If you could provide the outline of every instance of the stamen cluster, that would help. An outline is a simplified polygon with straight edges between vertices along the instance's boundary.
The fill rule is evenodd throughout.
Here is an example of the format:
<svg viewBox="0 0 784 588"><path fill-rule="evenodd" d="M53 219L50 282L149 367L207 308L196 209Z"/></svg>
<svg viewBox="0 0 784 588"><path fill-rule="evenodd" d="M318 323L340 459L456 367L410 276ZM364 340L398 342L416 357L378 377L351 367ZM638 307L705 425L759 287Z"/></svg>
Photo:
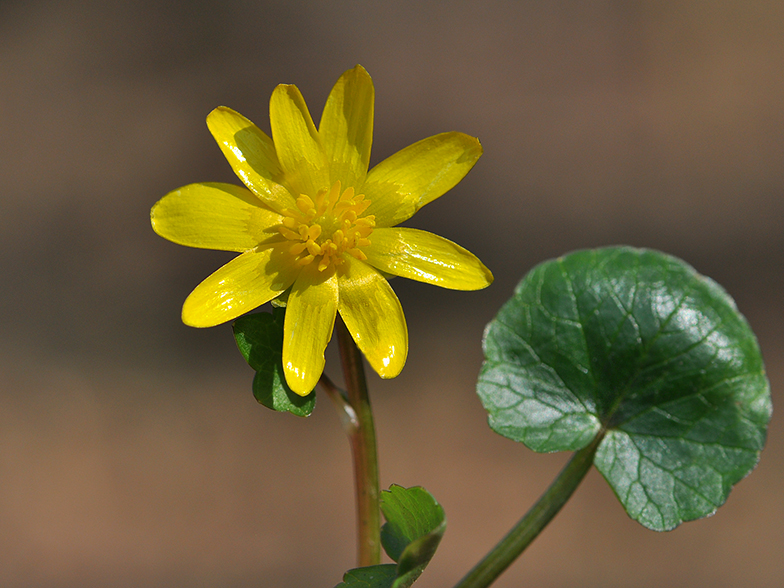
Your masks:
<svg viewBox="0 0 784 588"><path fill-rule="evenodd" d="M341 255L345 252L361 261L368 258L360 249L371 244L369 238L375 224L375 215L360 217L370 204L363 194L355 195L354 187L350 187L341 193L341 183L337 180L329 190L321 190L314 199L302 193L296 200L296 209L283 210L284 220L278 230L287 240L294 241L289 250L293 255L298 256L297 264L305 266L318 260L318 270L322 272L332 265L336 266L343 262Z"/></svg>

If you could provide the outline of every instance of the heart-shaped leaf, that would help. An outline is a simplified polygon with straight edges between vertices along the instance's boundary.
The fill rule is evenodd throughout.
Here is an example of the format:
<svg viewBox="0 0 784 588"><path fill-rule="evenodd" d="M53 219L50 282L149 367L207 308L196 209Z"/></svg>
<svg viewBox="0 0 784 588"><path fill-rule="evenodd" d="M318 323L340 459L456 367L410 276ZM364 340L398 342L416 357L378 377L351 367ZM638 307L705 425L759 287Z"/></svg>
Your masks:
<svg viewBox="0 0 784 588"><path fill-rule="evenodd" d="M381 498L381 509L387 521L381 529L381 541L387 555L397 563L353 569L346 573L341 584L335 588L409 588L421 574L432 558L440 542L446 527L446 519L443 509L427 491L420 487L404 488L393 484L388 491L383 491Z"/></svg>
<svg viewBox="0 0 784 588"><path fill-rule="evenodd" d="M235 339L240 352L248 363L256 372L253 382L253 392L257 401L267 407L280 412L288 412L301 417L309 416L314 409L316 396L313 392L303 398L289 388L286 382L282 365L283 327L286 308L273 307L273 313L256 313L242 316L235 321L233 327Z"/></svg>
<svg viewBox="0 0 784 588"><path fill-rule="evenodd" d="M381 492L381 509L387 521L381 529L381 538L382 544L389 557L398 563L397 570L398 577L393 585L396 588L407 588L417 579L432 558L446 529L445 513L434 497L421 487L404 488L393 484L388 491Z"/></svg>
<svg viewBox="0 0 784 588"><path fill-rule="evenodd" d="M621 247L576 252L537 266L521 282L486 331L484 346L486 359L479 378L478 393L489 415L489 425L497 432L541 452L582 449L600 432L605 434L593 461L632 518L653 530L669 530L683 522L712 514L726 499L732 486L748 474L758 462L772 408L768 382L755 336L726 291L679 259L659 252Z"/></svg>

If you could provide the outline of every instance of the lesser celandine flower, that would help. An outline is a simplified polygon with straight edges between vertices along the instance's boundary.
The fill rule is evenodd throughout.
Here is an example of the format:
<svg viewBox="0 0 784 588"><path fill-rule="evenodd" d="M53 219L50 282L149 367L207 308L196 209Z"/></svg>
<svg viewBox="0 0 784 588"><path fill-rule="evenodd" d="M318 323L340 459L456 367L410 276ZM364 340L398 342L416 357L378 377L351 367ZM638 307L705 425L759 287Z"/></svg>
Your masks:
<svg viewBox="0 0 784 588"><path fill-rule="evenodd" d="M152 226L159 235L182 245L242 253L204 280L185 300L181 319L193 327L209 327L228 321L284 294L288 293L284 327L283 364L288 385L298 394L307 395L315 386L324 368L324 353L338 312L358 346L381 378L397 377L406 361L408 342L403 309L384 275L401 276L452 289L481 290L492 282L492 274L473 254L445 239L417 229L394 227L459 183L481 155L482 147L476 139L455 131L437 135L411 145L368 170L372 139L374 92L372 79L360 65L340 77L327 101L317 130L299 91L294 85L278 85L269 103L272 139L241 114L221 106L207 116L207 125L244 187L220 183L194 183L169 193L151 209Z"/></svg>

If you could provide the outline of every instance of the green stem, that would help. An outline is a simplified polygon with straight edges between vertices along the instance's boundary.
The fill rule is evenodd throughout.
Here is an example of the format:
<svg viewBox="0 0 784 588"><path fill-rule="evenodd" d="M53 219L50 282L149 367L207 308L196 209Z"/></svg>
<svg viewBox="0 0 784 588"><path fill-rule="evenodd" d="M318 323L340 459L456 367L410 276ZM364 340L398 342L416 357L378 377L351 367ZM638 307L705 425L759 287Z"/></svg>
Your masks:
<svg viewBox="0 0 784 588"><path fill-rule="evenodd" d="M353 457L357 510L358 540L358 567L380 564L380 542L379 473L374 423L369 399L362 355L342 321L338 320L337 328L341 359L349 403L355 415L354 425L349 435Z"/></svg>
<svg viewBox="0 0 784 588"><path fill-rule="evenodd" d="M486 588L526 549L566 503L592 466L595 453L604 435L603 431L585 448L575 453L569 462L539 500L512 529L454 588Z"/></svg>

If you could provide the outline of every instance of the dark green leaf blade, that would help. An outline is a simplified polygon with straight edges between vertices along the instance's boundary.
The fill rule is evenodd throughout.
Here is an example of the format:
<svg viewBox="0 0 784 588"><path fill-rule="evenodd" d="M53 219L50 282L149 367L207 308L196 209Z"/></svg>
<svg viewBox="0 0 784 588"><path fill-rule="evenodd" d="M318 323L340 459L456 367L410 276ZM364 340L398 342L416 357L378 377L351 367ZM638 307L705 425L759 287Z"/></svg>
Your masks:
<svg viewBox="0 0 784 588"><path fill-rule="evenodd" d="M487 329L484 344L486 358L477 388L494 430L539 452L582 449L603 427L607 432L594 461L632 518L651 529L668 530L685 521L712 514L725 500L732 486L751 471L759 459L771 413L769 388L756 338L726 291L680 260L655 251L616 247L574 253L539 265L527 275Z"/></svg>
<svg viewBox="0 0 784 588"><path fill-rule="evenodd" d="M274 308L272 313L256 313L242 316L236 320L233 326L235 340L241 353L250 366L256 371L253 382L253 393L258 402L276 411L288 412L301 417L309 416L314 409L316 396L313 392L303 398L291 390L286 383L282 365L283 327L285 308Z"/></svg>
<svg viewBox="0 0 784 588"><path fill-rule="evenodd" d="M381 564L383 565L370 566L352 569L344 574L343 581L334 588L391 588L397 575L395 564Z"/></svg>

